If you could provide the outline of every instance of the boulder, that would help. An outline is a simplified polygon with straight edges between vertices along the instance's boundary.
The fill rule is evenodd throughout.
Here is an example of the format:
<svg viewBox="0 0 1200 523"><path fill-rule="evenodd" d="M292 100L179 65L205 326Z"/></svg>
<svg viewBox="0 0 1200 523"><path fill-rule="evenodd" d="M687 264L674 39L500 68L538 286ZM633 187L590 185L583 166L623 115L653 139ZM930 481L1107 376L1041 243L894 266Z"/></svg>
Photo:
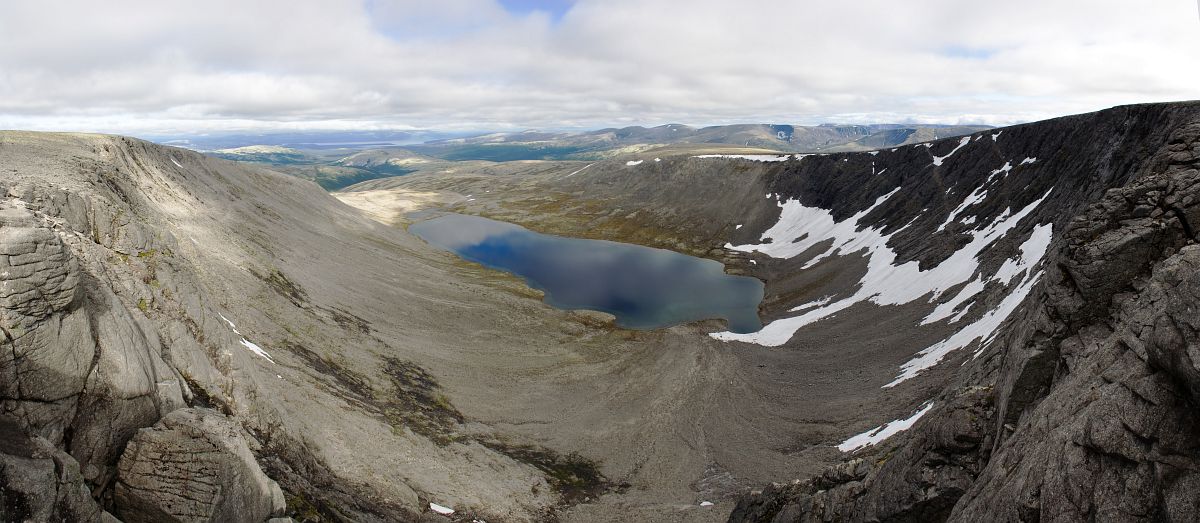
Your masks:
<svg viewBox="0 0 1200 523"><path fill-rule="evenodd" d="M284 514L285 504L280 487L262 472L238 426L233 420L215 411L201 408L175 410L150 428L141 429L129 443L119 462L114 498L118 516L127 523L150 522L261 522Z"/></svg>

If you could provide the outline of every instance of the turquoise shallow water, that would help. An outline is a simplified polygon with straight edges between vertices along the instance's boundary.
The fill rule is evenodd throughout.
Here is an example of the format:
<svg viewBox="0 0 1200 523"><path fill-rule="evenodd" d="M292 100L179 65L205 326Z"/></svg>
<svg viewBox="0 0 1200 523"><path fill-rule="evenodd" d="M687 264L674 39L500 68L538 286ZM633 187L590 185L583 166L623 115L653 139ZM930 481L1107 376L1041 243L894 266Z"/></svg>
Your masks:
<svg viewBox="0 0 1200 523"><path fill-rule="evenodd" d="M522 277L530 285L545 292L545 302L557 308L597 310L614 314L618 325L626 328L648 330L699 320L720 318L728 321L730 331L741 333L754 332L762 327L756 308L763 298L763 283L755 278L725 274L722 263L665 250L615 242L572 238L537 233L513 224L467 215L449 214L410 225L409 230L431 244L453 252L463 258Z"/></svg>

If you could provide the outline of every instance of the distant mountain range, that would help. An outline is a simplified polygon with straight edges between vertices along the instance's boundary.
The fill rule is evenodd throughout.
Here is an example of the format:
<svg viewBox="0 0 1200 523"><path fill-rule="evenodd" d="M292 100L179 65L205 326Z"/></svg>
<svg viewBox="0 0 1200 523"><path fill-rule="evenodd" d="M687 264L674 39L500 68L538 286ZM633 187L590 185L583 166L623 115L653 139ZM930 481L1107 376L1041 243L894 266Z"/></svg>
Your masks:
<svg viewBox="0 0 1200 523"><path fill-rule="evenodd" d="M570 149L576 154L644 144L717 144L770 149L785 152L849 152L891 147L969 134L991 128L987 126L913 125L890 124L850 125L825 124L816 126L757 124L724 125L698 128L677 124L671 124L648 128L639 126L601 129L596 131L551 133L535 131L504 133L432 141L412 148L428 154L447 156L472 156L470 146L493 147L498 151L506 151L516 144L531 148L540 144L547 149ZM477 156L488 156L476 150Z"/></svg>
<svg viewBox="0 0 1200 523"><path fill-rule="evenodd" d="M280 146L299 149L314 150L346 148L364 148L423 143L427 141L466 136L471 133L422 130L410 130L408 131L298 131L294 132L189 134L185 135L145 135L140 137L157 143L187 148L203 152L225 149L233 149L257 145Z"/></svg>
<svg viewBox="0 0 1200 523"><path fill-rule="evenodd" d="M336 133L298 133L195 138L162 142L193 147L217 158L265 164L290 174L314 181L333 191L362 181L445 167L448 163L468 161L499 162L531 160L566 160L593 161L650 150L666 149L716 153L788 153L849 152L882 149L964 135L991 128L984 126L908 125L897 124L796 126L792 125L746 124L703 127L669 124L650 128L638 126L578 132L530 131L463 136L428 131Z"/></svg>

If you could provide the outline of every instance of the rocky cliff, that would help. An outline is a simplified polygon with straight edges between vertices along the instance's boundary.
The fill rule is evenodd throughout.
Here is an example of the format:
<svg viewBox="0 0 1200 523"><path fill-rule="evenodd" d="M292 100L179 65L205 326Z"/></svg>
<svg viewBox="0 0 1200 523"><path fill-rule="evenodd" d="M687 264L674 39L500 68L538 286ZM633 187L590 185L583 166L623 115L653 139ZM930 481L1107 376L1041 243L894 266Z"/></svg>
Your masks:
<svg viewBox="0 0 1200 523"><path fill-rule="evenodd" d="M740 501L729 521L1191 521L1200 516L1200 452L1197 425L1196 289L1198 248L1195 227L1200 214L1200 109L1194 104L1125 107L1004 130L996 144L1037 159L1042 168L1019 181L1036 195L1053 187L1050 197L1033 216L1054 225L1054 237L1041 265L1044 275L992 339L954 372L946 388L931 398L933 406L906 434L863 451L815 478L775 484ZM782 172L777 181L794 186L818 204L842 198L811 171L808 176ZM960 172L923 172L937 188L954 183L976 183L989 171L977 167ZM922 264L935 262L955 244L949 238L909 250ZM1021 194L990 194L973 209L1023 204ZM967 148L946 164L973 163L993 153ZM913 246L924 242L923 231L909 235ZM931 151L949 149L950 143L933 143ZM929 205L928 200L908 203L916 208Z"/></svg>

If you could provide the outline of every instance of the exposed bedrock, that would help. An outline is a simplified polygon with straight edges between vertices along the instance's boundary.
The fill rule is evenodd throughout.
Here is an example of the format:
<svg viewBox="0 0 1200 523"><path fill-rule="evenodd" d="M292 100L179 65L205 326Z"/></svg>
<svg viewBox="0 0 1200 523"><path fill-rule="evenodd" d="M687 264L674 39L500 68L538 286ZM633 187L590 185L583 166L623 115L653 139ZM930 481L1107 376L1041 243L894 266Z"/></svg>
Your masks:
<svg viewBox="0 0 1200 523"><path fill-rule="evenodd" d="M0 388L0 426L4 434L0 451L0 493L5 498L0 520L58 521L115 521L104 509L117 510L111 495L118 461L134 433L201 396L209 398L208 390L189 388L183 375L196 376L214 391L220 391L220 374L196 338L205 339L198 326L179 321L204 314L191 280L161 254L171 252L171 241L136 218L134 209L141 200L129 177L96 175L104 198L91 191L2 179L0 185ZM179 313L175 319L150 315L163 309ZM66 175L55 182L71 181ZM219 394L214 400L229 402Z"/></svg>
<svg viewBox="0 0 1200 523"><path fill-rule="evenodd" d="M950 386L937 399L937 406L902 438L858 456L870 464L849 475L833 475L771 487L741 500L730 521L1194 521L1200 518L1200 344L1200 250L1193 227L1200 221L1200 171L1197 167L1200 125L1185 121L1146 156L1128 184L1110 189L1078 211L1054 242L1041 283L1002 331L996 343L958 371Z"/></svg>
<svg viewBox="0 0 1200 523"><path fill-rule="evenodd" d="M177 521L182 522L258 522L282 515L286 507L280 487L262 472L236 424L224 415L208 409L181 409L168 414L151 428L141 429L130 441L120 460L114 495L120 518L128 523Z"/></svg>
<svg viewBox="0 0 1200 523"><path fill-rule="evenodd" d="M25 208L22 200L10 199L0 209L3 233L0 237L0 274L4 274L0 299L0 317L8 350L0 352L0 397L5 415L18 420L23 429L56 445L61 445L79 462L84 479L101 486L111 479L114 461L135 429L154 423L161 414L184 405L181 384L159 354L160 343L153 327L131 315L109 288L96 284L95 277L81 270L78 261L55 229Z"/></svg>
<svg viewBox="0 0 1200 523"><path fill-rule="evenodd" d="M83 481L78 463L68 454L41 437L31 437L23 431L17 422L7 417L0 417L0 486L0 521L113 521L111 515L103 512Z"/></svg>

